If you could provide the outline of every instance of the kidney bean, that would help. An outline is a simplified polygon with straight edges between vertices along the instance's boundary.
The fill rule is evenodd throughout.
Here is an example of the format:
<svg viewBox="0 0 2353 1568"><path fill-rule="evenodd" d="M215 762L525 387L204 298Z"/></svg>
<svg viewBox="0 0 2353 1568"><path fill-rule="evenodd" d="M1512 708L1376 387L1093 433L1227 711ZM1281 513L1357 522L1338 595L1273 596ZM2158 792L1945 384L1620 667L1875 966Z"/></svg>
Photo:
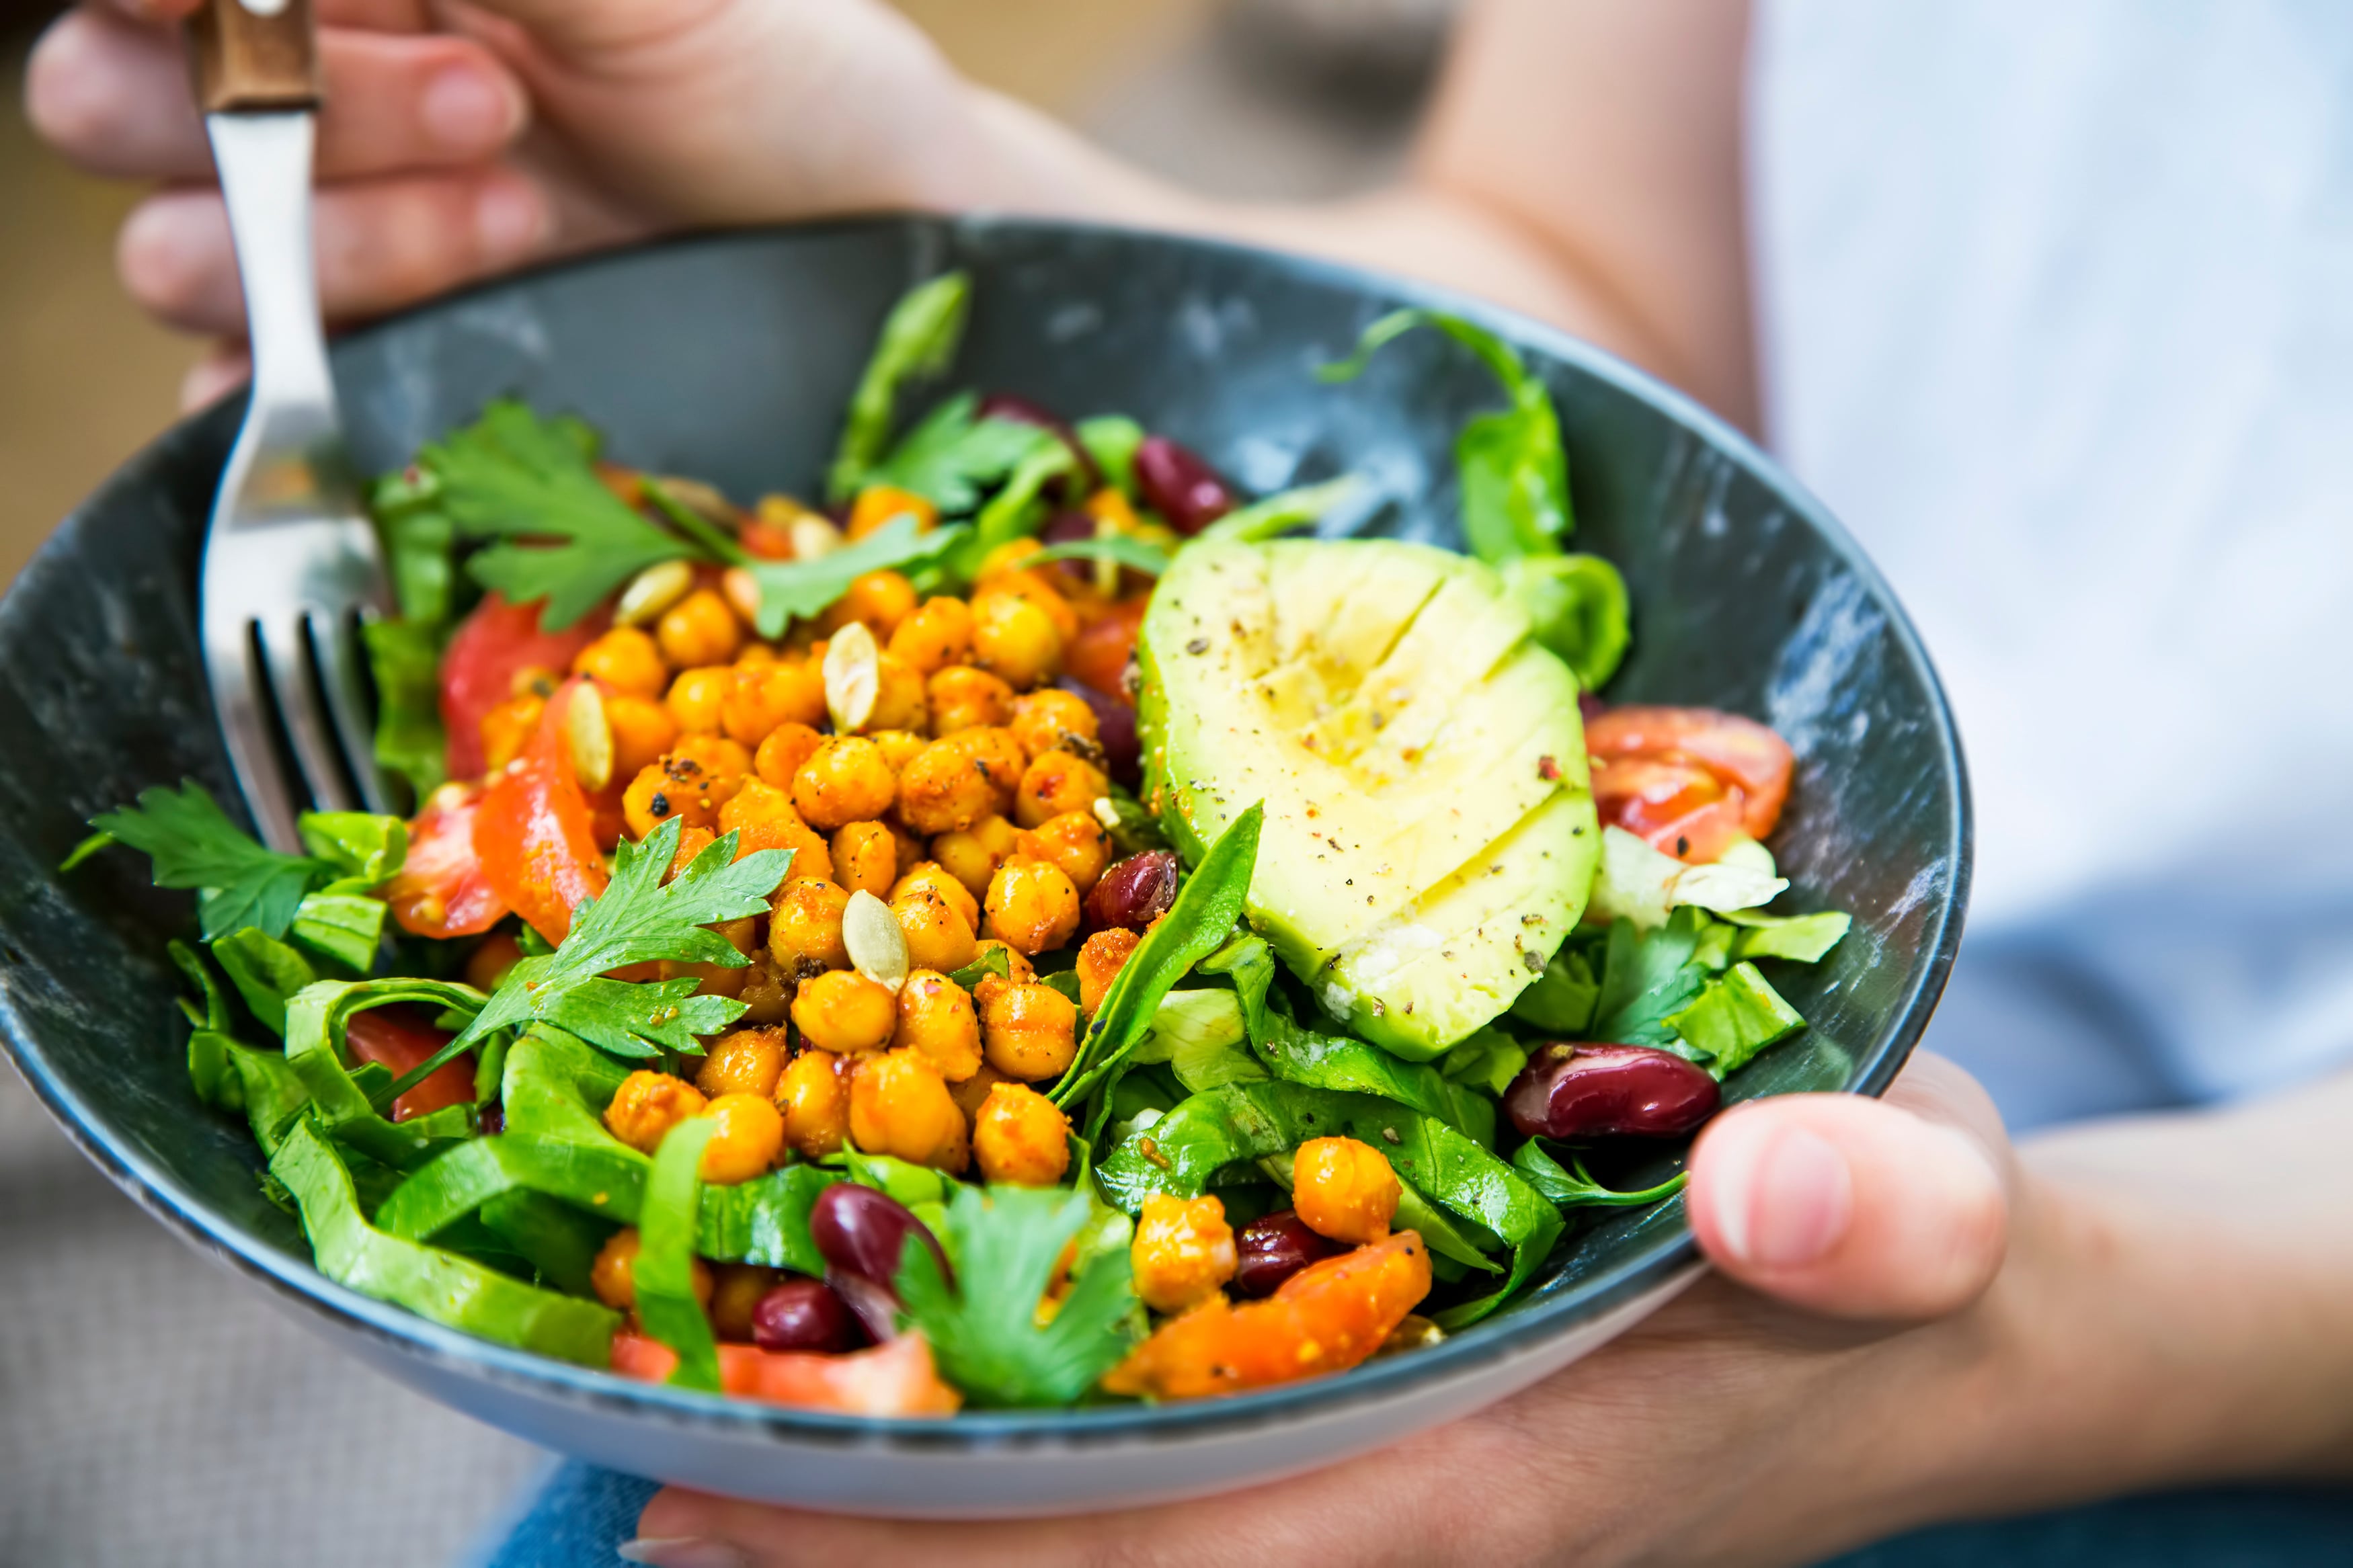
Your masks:
<svg viewBox="0 0 2353 1568"><path fill-rule="evenodd" d="M1630 1044L1555 1043L1542 1047L1506 1090L1503 1105L1522 1135L1573 1140L1616 1136L1668 1137L1690 1131L1712 1116L1720 1104L1720 1089L1714 1078L1696 1065L1668 1051Z"/></svg>
<svg viewBox="0 0 2353 1568"><path fill-rule="evenodd" d="M1181 534L1190 537L1236 508L1237 500L1229 487L1198 455L1166 437L1152 435L1140 443L1134 464L1136 485L1146 503Z"/></svg>
<svg viewBox="0 0 2353 1568"><path fill-rule="evenodd" d="M753 1342L764 1351L839 1352L849 1348L854 1331L851 1314L839 1296L821 1281L803 1277L789 1278L765 1293L752 1310Z"/></svg>
<svg viewBox="0 0 2353 1568"><path fill-rule="evenodd" d="M1119 925L1142 933L1175 903L1180 863L1174 851L1149 849L1111 865L1088 896L1084 907L1088 933Z"/></svg>
<svg viewBox="0 0 2353 1568"><path fill-rule="evenodd" d="M1239 1268L1229 1287L1236 1297L1261 1298L1272 1294L1283 1282L1311 1264L1349 1249L1309 1228L1293 1210L1281 1210L1247 1224L1236 1236Z"/></svg>
<svg viewBox="0 0 2353 1568"><path fill-rule="evenodd" d="M1071 426L1050 410L1020 395L1004 393L988 393L976 409L978 416L1032 426L1047 430L1059 437L1078 462L1078 472L1064 482L1064 493L1075 500L1102 488L1102 476Z"/></svg>
<svg viewBox="0 0 2353 1568"><path fill-rule="evenodd" d="M1051 545L1092 539L1095 535L1096 519L1091 514L1080 510L1064 510L1054 514L1041 529L1039 537L1042 543Z"/></svg>
<svg viewBox="0 0 2353 1568"><path fill-rule="evenodd" d="M477 1130L482 1136L494 1136L504 1132L504 1121L502 1102L494 1100L480 1107L477 1112Z"/></svg>
<svg viewBox="0 0 2353 1568"><path fill-rule="evenodd" d="M1098 741L1104 753L1107 771L1113 780L1133 790L1141 784L1141 752L1134 709L1106 693L1082 681L1066 677L1057 680L1058 687L1082 698L1094 713L1098 723Z"/></svg>
<svg viewBox="0 0 2353 1568"><path fill-rule="evenodd" d="M909 1235L918 1237L932 1250L944 1274L953 1280L953 1272L936 1238L905 1206L885 1194L851 1183L839 1183L824 1190L812 1205L809 1223L812 1240L827 1265L826 1285L838 1294L878 1342L894 1337L897 1301L894 1284Z"/></svg>

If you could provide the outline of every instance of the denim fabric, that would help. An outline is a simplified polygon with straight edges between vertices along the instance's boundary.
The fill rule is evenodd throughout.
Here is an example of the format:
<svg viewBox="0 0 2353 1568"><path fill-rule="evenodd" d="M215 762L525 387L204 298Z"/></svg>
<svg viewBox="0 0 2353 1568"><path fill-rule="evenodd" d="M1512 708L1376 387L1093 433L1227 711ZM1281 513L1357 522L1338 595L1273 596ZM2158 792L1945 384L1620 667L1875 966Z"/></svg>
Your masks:
<svg viewBox="0 0 2353 1568"><path fill-rule="evenodd" d="M521 1499L509 1524L469 1560L468 1568L617 1568L617 1548L636 1537L636 1520L660 1484L567 1460L556 1464Z"/></svg>

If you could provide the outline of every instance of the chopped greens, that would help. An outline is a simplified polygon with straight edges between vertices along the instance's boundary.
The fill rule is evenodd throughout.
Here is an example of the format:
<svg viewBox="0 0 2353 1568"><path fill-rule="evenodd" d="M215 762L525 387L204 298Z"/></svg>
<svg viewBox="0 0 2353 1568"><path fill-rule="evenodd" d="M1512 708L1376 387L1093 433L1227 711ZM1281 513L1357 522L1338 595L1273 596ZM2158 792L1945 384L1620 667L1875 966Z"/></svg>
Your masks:
<svg viewBox="0 0 2353 1568"><path fill-rule="evenodd" d="M968 274L946 274L913 289L898 302L885 321L876 347L849 404L842 433L827 479L828 499L845 500L871 478L871 471L888 446L901 395L909 384L944 374L955 354L969 309L971 288Z"/></svg>

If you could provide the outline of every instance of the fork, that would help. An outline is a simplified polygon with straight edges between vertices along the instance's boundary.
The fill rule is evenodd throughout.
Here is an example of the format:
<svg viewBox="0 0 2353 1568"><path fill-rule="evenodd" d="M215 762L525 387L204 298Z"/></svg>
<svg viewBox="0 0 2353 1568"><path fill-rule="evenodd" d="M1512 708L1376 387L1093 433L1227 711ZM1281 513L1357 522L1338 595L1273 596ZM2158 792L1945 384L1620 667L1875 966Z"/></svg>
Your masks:
<svg viewBox="0 0 2353 1568"><path fill-rule="evenodd" d="M356 471L343 441L326 350L312 258L311 179L320 89L311 0L206 0L189 25L196 88L226 202L247 310L254 371L248 409L218 489L206 545L201 590L202 638L208 682L237 776L262 836L276 849L300 851L297 815L306 799L321 809L389 809L373 753L358 627L363 618L392 613L392 599L375 531L362 507ZM299 780L285 766L290 746Z"/></svg>

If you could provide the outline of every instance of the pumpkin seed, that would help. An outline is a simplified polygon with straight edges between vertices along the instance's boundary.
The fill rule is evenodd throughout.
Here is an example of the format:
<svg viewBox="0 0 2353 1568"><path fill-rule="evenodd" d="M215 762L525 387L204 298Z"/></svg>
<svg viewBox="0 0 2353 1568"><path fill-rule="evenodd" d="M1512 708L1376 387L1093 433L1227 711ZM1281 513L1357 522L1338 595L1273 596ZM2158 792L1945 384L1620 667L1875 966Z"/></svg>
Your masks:
<svg viewBox="0 0 2353 1568"><path fill-rule="evenodd" d="M843 943L857 973L897 994L905 983L910 968L910 956L903 931L887 905L871 892L861 889L851 894L845 910L843 922Z"/></svg>
<svg viewBox="0 0 2353 1568"><path fill-rule="evenodd" d="M861 622L851 622L835 633L828 642L821 670L828 711L836 732L845 734L859 733L871 718L879 694L879 651L871 630Z"/></svg>

